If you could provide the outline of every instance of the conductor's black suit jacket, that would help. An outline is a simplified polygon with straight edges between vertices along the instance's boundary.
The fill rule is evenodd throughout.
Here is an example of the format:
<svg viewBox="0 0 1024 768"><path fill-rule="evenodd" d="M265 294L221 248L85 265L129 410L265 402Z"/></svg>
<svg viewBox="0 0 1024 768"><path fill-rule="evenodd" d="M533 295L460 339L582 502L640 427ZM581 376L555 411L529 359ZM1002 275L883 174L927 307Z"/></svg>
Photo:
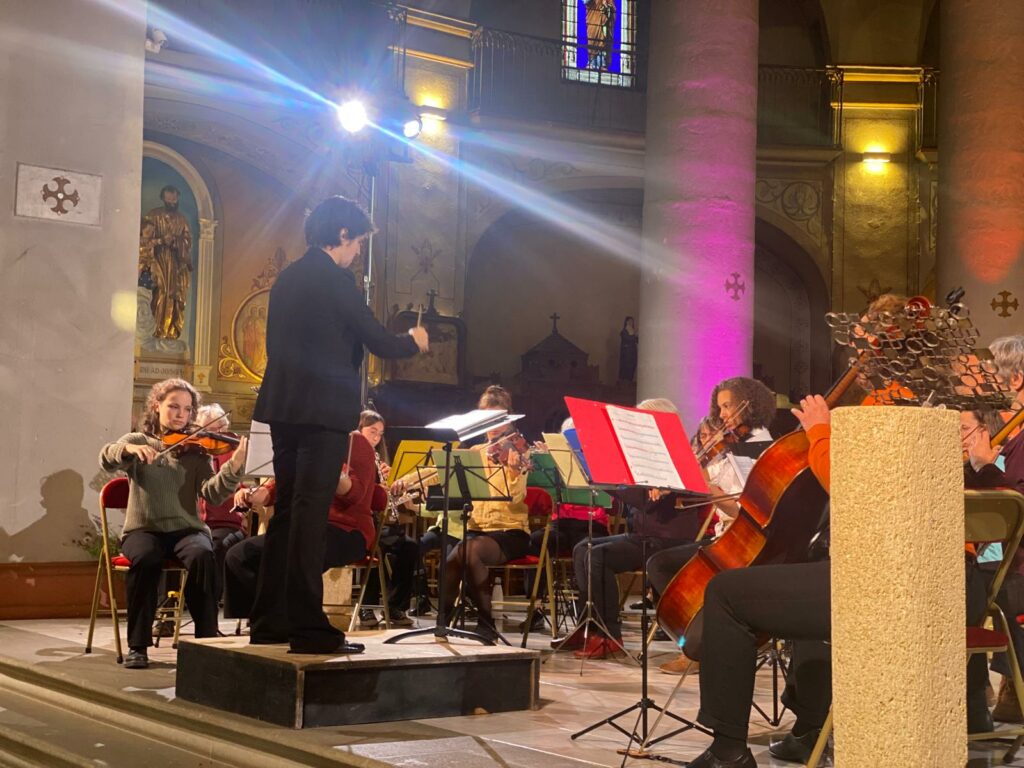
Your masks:
<svg viewBox="0 0 1024 768"><path fill-rule="evenodd" d="M321 248L310 248L303 256L282 271L270 292L266 340L268 361L254 412L254 419L264 422L316 425L346 432L356 428L361 407L359 374L364 346L381 358L402 358L414 355L419 350L410 335L393 335L377 321L365 303L351 272L338 266Z"/></svg>

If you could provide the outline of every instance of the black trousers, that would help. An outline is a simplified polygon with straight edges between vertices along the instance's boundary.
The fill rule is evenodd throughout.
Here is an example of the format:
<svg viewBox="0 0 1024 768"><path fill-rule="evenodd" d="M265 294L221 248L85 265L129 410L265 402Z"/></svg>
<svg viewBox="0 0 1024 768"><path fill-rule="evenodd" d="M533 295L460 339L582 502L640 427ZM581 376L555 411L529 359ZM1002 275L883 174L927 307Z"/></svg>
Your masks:
<svg viewBox="0 0 1024 768"><path fill-rule="evenodd" d="M258 579L266 549L266 535L261 535L245 539L231 547L225 558L225 575L224 614L226 618L247 618L251 615L255 599ZM362 559L367 555L367 547L363 535L356 531L344 531L332 525L327 525L325 533L325 557L320 574L331 568L344 566Z"/></svg>
<svg viewBox="0 0 1024 768"><path fill-rule="evenodd" d="M388 605L391 612L408 610L413 592L413 582L420 560L420 546L408 536L403 535L388 543L381 543L381 551L390 564L390 587L388 599ZM379 605L381 589L377 569L369 569L366 577L368 581L364 601L368 605Z"/></svg>
<svg viewBox="0 0 1024 768"><path fill-rule="evenodd" d="M679 571L697 552L701 545L697 543L689 543L684 545L662 550L648 558L648 581L657 596L663 594L667 586Z"/></svg>
<svg viewBox="0 0 1024 768"><path fill-rule="evenodd" d="M233 527L224 527L222 528L211 528L211 532L215 559L215 572L216 580L214 589L216 602L220 603L223 593L224 586L225 558L227 551L233 546L245 538L245 532Z"/></svg>
<svg viewBox="0 0 1024 768"><path fill-rule="evenodd" d="M164 560L175 558L180 560L188 572L184 597L195 628L196 638L217 636L216 568L212 542L207 532L188 529L168 533L135 530L127 534L121 543L122 552L131 563L126 580L128 647L134 649L144 649L152 645L152 629L158 602L157 587L162 573Z"/></svg>
<svg viewBox="0 0 1024 768"><path fill-rule="evenodd" d="M604 623L613 637L621 637L621 622L619 616L619 593L616 574L640 569L643 564L643 538L635 534L622 534L595 540L593 546L591 573L592 598L595 612ZM587 543L584 539L573 548L574 572L582 602L587 599ZM685 541L673 539L646 538L646 557L650 557L659 551L686 543Z"/></svg>
<svg viewBox="0 0 1024 768"><path fill-rule="evenodd" d="M711 579L705 592L703 642L704 651L701 658L699 723L727 737L746 740L754 687L758 634L795 640L792 664L783 700L805 727L821 727L831 704L831 669L829 640L831 635L830 562L826 560L812 563L761 566L721 572ZM985 606L984 581L976 565L967 565L967 623L980 622ZM987 678L984 655L974 655L968 663L967 682L968 706L979 699L984 707L984 691Z"/></svg>
<svg viewBox="0 0 1024 768"><path fill-rule="evenodd" d="M325 560L328 513L348 447L348 433L310 425L297 425L274 422L270 424L276 482L275 513L268 526L251 618L251 637L255 642L271 643L289 641L293 647L329 645L344 635L331 625L322 610L323 595L322 572Z"/></svg>

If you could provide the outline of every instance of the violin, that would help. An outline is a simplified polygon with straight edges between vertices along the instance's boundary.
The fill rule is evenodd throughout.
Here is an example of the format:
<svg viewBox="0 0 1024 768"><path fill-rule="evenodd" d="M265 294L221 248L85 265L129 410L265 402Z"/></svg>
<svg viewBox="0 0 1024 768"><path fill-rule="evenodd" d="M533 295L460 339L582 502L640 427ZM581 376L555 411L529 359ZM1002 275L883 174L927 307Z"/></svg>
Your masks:
<svg viewBox="0 0 1024 768"><path fill-rule="evenodd" d="M213 456L219 456L230 452L239 445L239 438L225 433L217 433L202 429L191 432L172 430L162 435L160 439L165 448L161 453L173 450L179 453L186 452L195 452Z"/></svg>
<svg viewBox="0 0 1024 768"><path fill-rule="evenodd" d="M533 468L530 459L533 449L521 432L515 430L487 444L487 457L490 462L503 466L507 466L511 455L515 454L519 460L518 469L523 472L528 472Z"/></svg>
<svg viewBox="0 0 1024 768"><path fill-rule="evenodd" d="M731 427L723 423L698 449L695 454L701 467L706 467L716 458L727 452L733 446L749 437L752 431L751 427L742 423L735 427ZM749 406L749 401L743 401L736 412L735 417L740 417Z"/></svg>

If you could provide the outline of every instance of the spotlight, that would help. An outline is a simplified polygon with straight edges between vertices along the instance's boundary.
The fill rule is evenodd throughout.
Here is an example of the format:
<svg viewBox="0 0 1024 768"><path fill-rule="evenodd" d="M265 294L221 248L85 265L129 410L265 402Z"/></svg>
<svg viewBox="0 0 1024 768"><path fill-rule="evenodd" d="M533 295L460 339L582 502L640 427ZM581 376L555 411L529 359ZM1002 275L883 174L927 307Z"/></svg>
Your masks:
<svg viewBox="0 0 1024 768"><path fill-rule="evenodd" d="M406 121L403 125L403 135L408 139L412 139L419 135L423 127L421 119L417 117L415 117Z"/></svg>
<svg viewBox="0 0 1024 768"><path fill-rule="evenodd" d="M366 126L368 119L365 107L359 100L350 100L336 107L337 117L342 128L346 131L353 134L359 132Z"/></svg>

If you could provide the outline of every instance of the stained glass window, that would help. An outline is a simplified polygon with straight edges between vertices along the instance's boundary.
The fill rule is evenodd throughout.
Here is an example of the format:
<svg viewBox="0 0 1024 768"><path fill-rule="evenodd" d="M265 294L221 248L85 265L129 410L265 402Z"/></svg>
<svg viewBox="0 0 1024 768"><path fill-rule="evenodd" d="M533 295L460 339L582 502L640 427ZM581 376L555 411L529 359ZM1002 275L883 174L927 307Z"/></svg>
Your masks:
<svg viewBox="0 0 1024 768"><path fill-rule="evenodd" d="M563 75L566 79L631 88L636 70L636 0L563 0Z"/></svg>

